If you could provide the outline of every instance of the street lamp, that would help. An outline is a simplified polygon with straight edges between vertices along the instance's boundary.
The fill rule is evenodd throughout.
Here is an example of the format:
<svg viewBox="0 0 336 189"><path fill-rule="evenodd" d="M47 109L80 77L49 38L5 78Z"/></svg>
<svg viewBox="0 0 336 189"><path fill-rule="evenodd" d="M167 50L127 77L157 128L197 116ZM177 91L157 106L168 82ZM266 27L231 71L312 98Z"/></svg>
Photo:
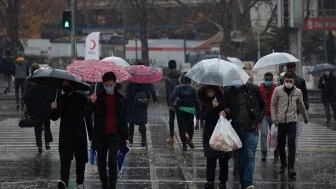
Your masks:
<svg viewBox="0 0 336 189"><path fill-rule="evenodd" d="M255 9L257 12L257 30L258 46L258 61L260 58L260 16L259 11L260 3L258 3Z"/></svg>

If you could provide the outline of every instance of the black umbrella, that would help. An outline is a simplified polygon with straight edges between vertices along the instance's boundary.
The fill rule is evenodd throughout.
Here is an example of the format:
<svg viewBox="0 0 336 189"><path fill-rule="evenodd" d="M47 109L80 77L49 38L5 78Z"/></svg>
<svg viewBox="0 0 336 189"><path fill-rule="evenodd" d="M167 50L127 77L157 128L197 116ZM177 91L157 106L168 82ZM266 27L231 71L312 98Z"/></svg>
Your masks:
<svg viewBox="0 0 336 189"><path fill-rule="evenodd" d="M208 55L204 57L204 59L208 59L219 58L226 61L231 62L228 58L222 55L218 55L212 54L210 55Z"/></svg>
<svg viewBox="0 0 336 189"><path fill-rule="evenodd" d="M75 76L70 76L65 70L53 69L46 69L42 68L37 70L28 78L28 81L33 82L39 84L43 86L54 88L60 88L63 80L67 80L74 86L74 90L82 91L86 91L90 89L91 87L88 83L84 82L79 78L73 77Z"/></svg>

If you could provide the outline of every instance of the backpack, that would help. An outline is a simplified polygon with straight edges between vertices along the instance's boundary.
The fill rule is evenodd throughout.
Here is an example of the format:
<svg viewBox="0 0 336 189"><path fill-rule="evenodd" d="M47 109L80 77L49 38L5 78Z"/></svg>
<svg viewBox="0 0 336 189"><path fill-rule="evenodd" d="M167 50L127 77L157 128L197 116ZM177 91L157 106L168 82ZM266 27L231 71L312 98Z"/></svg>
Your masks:
<svg viewBox="0 0 336 189"><path fill-rule="evenodd" d="M147 107L148 105L148 98L146 93L142 90L138 91L135 95L135 105L139 107Z"/></svg>

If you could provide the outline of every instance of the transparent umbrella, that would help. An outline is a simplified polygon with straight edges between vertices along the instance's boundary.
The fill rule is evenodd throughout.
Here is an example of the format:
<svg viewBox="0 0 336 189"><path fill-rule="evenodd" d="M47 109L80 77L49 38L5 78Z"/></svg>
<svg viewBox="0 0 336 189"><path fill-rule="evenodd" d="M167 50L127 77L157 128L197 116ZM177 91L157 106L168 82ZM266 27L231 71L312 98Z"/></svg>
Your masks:
<svg viewBox="0 0 336 189"><path fill-rule="evenodd" d="M282 52L273 52L273 53L266 55L259 59L255 65L252 70L254 70L260 68L269 66L273 66L287 63L292 62L299 62L299 60L297 58L290 54Z"/></svg>
<svg viewBox="0 0 336 189"><path fill-rule="evenodd" d="M114 56L110 56L112 57L107 57L101 60L104 61L113 62L115 64L121 67L126 68L124 67L129 67L130 65L127 61L122 58Z"/></svg>
<svg viewBox="0 0 336 189"><path fill-rule="evenodd" d="M208 59L200 61L187 72L186 76L190 78L196 82L200 84L216 85L221 86L228 86L232 85L236 82L240 82L245 84L248 81L249 77L245 71L240 67L236 65L221 59L216 58L214 59Z"/></svg>
<svg viewBox="0 0 336 189"><path fill-rule="evenodd" d="M229 61L241 67L242 69L244 67L244 63L239 59L234 57L227 57Z"/></svg>

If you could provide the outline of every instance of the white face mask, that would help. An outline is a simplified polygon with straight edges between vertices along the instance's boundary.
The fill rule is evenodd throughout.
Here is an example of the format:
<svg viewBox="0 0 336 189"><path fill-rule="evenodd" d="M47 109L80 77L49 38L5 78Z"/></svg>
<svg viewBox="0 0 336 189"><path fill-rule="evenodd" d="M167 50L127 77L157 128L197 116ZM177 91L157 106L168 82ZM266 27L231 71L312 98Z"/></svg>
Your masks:
<svg viewBox="0 0 336 189"><path fill-rule="evenodd" d="M284 84L287 89L291 89L292 88L294 84L292 83L284 83Z"/></svg>
<svg viewBox="0 0 336 189"><path fill-rule="evenodd" d="M324 72L326 76L327 74L327 77L330 73L330 71L325 71L326 72Z"/></svg>

